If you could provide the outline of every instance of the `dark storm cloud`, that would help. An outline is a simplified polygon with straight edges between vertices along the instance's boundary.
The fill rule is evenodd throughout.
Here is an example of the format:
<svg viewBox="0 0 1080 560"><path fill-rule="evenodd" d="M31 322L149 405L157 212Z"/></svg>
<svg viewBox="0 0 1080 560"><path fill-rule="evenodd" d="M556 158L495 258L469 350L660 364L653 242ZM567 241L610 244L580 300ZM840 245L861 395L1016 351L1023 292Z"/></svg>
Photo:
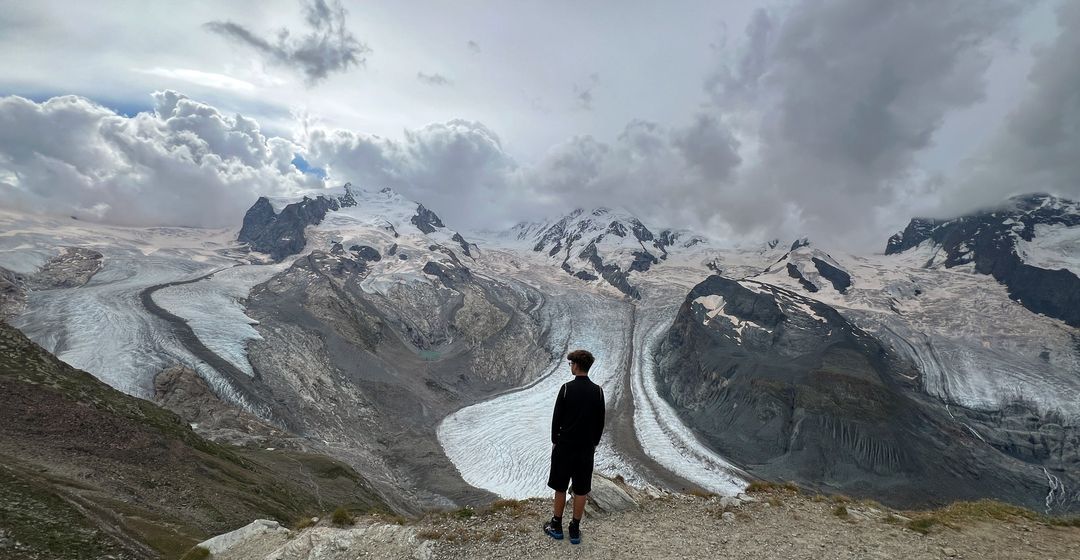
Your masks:
<svg viewBox="0 0 1080 560"><path fill-rule="evenodd" d="M1049 192L1080 199L1080 84L1080 32L1080 2L1063 2L1057 12L1059 34L1053 42L1042 50L1028 77L1030 87L1027 95L1009 116L1001 129L991 142L958 173L959 188L946 194L946 209L953 213L963 211L973 205L993 205L1009 195L1030 192Z"/></svg>
<svg viewBox="0 0 1080 560"><path fill-rule="evenodd" d="M437 73L429 74L418 72L417 75L417 79L423 84L435 86L443 86L450 85L451 81L443 75Z"/></svg>
<svg viewBox="0 0 1080 560"><path fill-rule="evenodd" d="M741 161L738 151L739 143L728 129L724 127L711 115L699 114L694 124L687 128L676 132L672 142L682 153L689 164L698 168L706 180L727 180Z"/></svg>
<svg viewBox="0 0 1080 560"><path fill-rule="evenodd" d="M288 29L281 29L271 38L264 37L239 24L229 21L216 21L203 24L206 29L253 48L272 63L294 68L303 73L308 84L312 85L327 78L330 73L347 71L351 67L363 65L371 49L355 37L345 26L346 12L338 0L329 5L325 0L310 0L302 3L305 21L310 29L308 33L300 37L292 37Z"/></svg>
<svg viewBox="0 0 1080 560"><path fill-rule="evenodd" d="M738 191L724 190L725 220L740 230L800 227L805 233L833 238L862 234L875 227L872 209L888 206L899 196L900 186L913 178L915 154L928 147L947 114L983 99L983 76L990 62L989 46L1020 12L1015 2L996 0L942 3L936 0L819 0L797 4L785 13L758 12L750 22L740 57L720 67L704 82L718 109L740 120L744 133L756 139L756 161L743 170Z"/></svg>
<svg viewBox="0 0 1080 560"><path fill-rule="evenodd" d="M610 145L589 136L575 137L551 149L540 162L522 173L519 180L526 186L525 192L539 193L550 202L553 210L564 212L578 206L623 206L663 225L686 224L681 218L693 213L698 204L705 202L704 194L727 187L739 162L738 143L727 128L710 115L699 115L690 126L671 128L645 120L632 120Z"/></svg>

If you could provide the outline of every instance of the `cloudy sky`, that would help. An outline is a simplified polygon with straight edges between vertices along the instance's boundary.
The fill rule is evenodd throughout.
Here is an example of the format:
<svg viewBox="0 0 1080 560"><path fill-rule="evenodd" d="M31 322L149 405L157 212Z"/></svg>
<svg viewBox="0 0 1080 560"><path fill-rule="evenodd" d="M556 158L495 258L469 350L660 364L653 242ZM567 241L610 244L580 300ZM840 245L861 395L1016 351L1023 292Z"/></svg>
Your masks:
<svg viewBox="0 0 1080 560"><path fill-rule="evenodd" d="M440 213L455 228L501 228L520 220L554 216L579 206L622 206L658 226L690 227L732 241L808 235L822 245L855 250L882 250L885 238L914 215L947 216L998 203L1011 194L1042 191L1080 198L1080 2L1068 0L871 0L607 2L434 2L238 1L224 2L6 2L0 18L0 205L116 223L235 226L256 197L344 183L395 188Z"/></svg>

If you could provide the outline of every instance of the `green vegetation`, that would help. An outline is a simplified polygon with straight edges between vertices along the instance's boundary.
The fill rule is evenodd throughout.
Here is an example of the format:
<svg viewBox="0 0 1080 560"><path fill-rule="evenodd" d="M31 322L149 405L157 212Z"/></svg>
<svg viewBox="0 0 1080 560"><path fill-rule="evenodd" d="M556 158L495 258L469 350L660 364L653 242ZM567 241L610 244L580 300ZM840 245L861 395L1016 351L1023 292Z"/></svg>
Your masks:
<svg viewBox="0 0 1080 560"><path fill-rule="evenodd" d="M344 507L339 507L331 514L331 522L337 526L351 525L355 522L355 518L352 515L349 510Z"/></svg>
<svg viewBox="0 0 1080 560"><path fill-rule="evenodd" d="M518 517L526 510L527 502L519 500L507 499L501 499L494 502L488 506L487 511L490 513L504 511L512 517Z"/></svg>
<svg viewBox="0 0 1080 560"><path fill-rule="evenodd" d="M202 546L195 546L182 556L180 560L204 560L210 557L210 551Z"/></svg>
<svg viewBox="0 0 1080 560"><path fill-rule="evenodd" d="M964 522L993 521L1009 521L1022 520L1056 526L1080 527L1080 517L1054 517L1032 511L1028 509L994 500L986 499L972 502L957 502L937 510L916 514L907 525L908 529L925 534L938 525L958 529Z"/></svg>
<svg viewBox="0 0 1080 560"><path fill-rule="evenodd" d="M35 455L0 456L0 525L7 535L28 547L26 557L75 558L146 555L137 542L165 558L182 558L198 542L261 517L286 522L323 510L322 500L349 504L354 511L390 511L365 480L348 465L324 456L281 450L272 452L216 444L197 435L181 417L154 404L116 391L87 373L64 364L6 324L0 323L0 403L0 448L21 449L32 445ZM297 467L308 477L296 480ZM132 501L133 494L142 497L138 504ZM83 477L86 471L100 476Z"/></svg>
<svg viewBox="0 0 1080 560"><path fill-rule="evenodd" d="M694 496L707 499L714 498L718 494L697 488L693 488L689 490L688 489L687 493Z"/></svg>
<svg viewBox="0 0 1080 560"><path fill-rule="evenodd" d="M754 481L749 484L745 493L767 493L771 492L788 493L799 493L801 490L797 485L791 482L787 482L777 483L765 481Z"/></svg>

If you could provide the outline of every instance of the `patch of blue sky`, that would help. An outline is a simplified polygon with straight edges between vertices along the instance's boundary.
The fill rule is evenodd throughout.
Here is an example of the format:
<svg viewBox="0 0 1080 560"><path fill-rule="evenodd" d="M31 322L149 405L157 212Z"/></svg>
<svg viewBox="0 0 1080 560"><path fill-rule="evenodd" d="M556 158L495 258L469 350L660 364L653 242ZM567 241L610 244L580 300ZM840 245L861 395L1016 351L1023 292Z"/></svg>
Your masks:
<svg viewBox="0 0 1080 560"><path fill-rule="evenodd" d="M317 176L324 179L327 177L327 173L324 169L312 166L308 161L299 154L295 154L291 163L299 170L303 173Z"/></svg>

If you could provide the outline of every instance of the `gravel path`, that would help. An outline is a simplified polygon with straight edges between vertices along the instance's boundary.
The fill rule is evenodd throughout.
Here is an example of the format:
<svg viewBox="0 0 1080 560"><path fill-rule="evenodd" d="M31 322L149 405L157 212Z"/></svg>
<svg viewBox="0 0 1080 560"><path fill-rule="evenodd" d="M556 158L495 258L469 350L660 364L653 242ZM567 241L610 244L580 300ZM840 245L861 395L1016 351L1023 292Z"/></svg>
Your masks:
<svg viewBox="0 0 1080 560"><path fill-rule="evenodd" d="M300 532L277 527L267 530L258 523L222 538L240 543L211 555L211 560L351 560L362 558L430 560L470 558L475 559L522 560L556 558L664 560L735 558L791 560L958 559L987 560L1005 559L1074 560L1080 557L1080 527L1059 527L1032 520L1034 516L993 519L981 503L970 507L963 515L935 514L949 525L932 525L925 534L908 528L909 515L917 521L927 513L899 513L879 505L794 493L781 489L742 497L748 501L670 493L653 498L631 490L640 507L612 514L586 514L582 527L583 543L576 545L551 539L539 529L550 515L549 500L501 501L483 511L464 510L430 514L423 519L409 521L367 516L346 527L333 527L324 520ZM262 532L254 537L236 536L251 531Z"/></svg>
<svg viewBox="0 0 1080 560"><path fill-rule="evenodd" d="M532 500L516 511L509 510L440 525L420 535L435 536L432 558L524 559L561 557L599 559L714 559L718 558L793 559L896 559L913 560L951 558L988 559L1080 559L1080 528L1061 528L1025 521L989 521L965 523L958 529L939 527L924 535L908 529L884 511L868 506L846 505L847 518L836 516L838 504L799 496L775 496L734 509L725 521L719 499L679 495L647 501L642 510L608 516L586 517L582 524L583 542L579 545L553 540L540 532L539 526L550 514L548 505Z"/></svg>

